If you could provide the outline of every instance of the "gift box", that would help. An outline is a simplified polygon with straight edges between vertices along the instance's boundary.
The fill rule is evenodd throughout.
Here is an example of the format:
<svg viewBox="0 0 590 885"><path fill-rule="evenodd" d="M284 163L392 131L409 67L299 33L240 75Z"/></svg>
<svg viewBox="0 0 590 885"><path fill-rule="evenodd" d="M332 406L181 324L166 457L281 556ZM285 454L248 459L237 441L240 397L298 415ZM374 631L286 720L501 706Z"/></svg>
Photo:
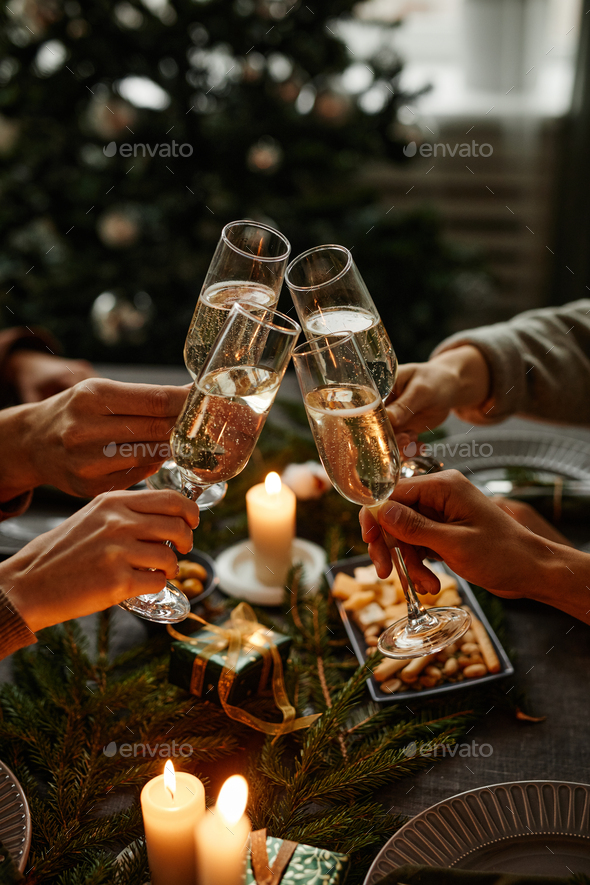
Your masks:
<svg viewBox="0 0 590 885"><path fill-rule="evenodd" d="M219 683L230 653L229 644L215 633L205 628L185 641L172 642L169 672L169 681L197 696L220 705ZM238 657L230 672L230 681L226 704L235 705L270 688L273 670L273 662L269 643L274 644L283 663L287 660L292 640L278 632L259 626L252 636L244 636L240 645ZM221 626L231 630L231 621Z"/></svg>
<svg viewBox="0 0 590 885"><path fill-rule="evenodd" d="M350 856L302 844L298 844L267 836L265 829L252 833L252 851L247 863L246 885L267 885L271 882L276 882L282 885L341 885L345 882L350 866Z"/></svg>

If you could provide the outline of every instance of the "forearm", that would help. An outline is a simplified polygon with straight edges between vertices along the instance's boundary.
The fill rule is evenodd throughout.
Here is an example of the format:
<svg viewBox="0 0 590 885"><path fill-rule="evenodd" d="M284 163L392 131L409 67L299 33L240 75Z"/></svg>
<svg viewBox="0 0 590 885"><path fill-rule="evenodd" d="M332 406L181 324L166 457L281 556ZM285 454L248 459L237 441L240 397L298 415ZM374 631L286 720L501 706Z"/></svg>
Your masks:
<svg viewBox="0 0 590 885"><path fill-rule="evenodd" d="M537 548L534 568L529 570L524 583L522 596L544 603L567 613L590 625L590 554L534 535L534 543Z"/></svg>
<svg viewBox="0 0 590 885"><path fill-rule="evenodd" d="M43 440L34 440L34 415L35 405L23 405L0 410L0 503L7 502L30 490L44 481L33 465L31 446L36 445L43 446Z"/></svg>
<svg viewBox="0 0 590 885"><path fill-rule="evenodd" d="M586 424L590 423L590 299L558 307L530 311L515 317L510 321L459 333L442 342L434 352L433 357L472 345L478 349L489 366L491 383L489 401L482 406L474 402L461 405L457 409L460 418L473 423L492 423L514 414L553 421Z"/></svg>

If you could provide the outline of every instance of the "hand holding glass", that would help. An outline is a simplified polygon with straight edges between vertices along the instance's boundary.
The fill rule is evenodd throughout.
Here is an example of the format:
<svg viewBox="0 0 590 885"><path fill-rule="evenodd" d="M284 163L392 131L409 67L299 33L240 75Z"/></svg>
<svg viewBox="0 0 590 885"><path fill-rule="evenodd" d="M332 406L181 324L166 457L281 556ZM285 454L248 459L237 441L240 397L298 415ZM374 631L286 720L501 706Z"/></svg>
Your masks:
<svg viewBox="0 0 590 885"><path fill-rule="evenodd" d="M313 339L295 349L293 358L309 421L322 462L334 486L344 498L370 509L375 515L392 493L400 475L400 458L394 432L372 375L353 336L343 335ZM396 658L419 657L439 651L465 633L471 622L469 614L462 609L451 607L425 609L419 601L398 547L394 551L394 560L408 605L408 615L383 632L378 646L384 654Z"/></svg>
<svg viewBox="0 0 590 885"><path fill-rule="evenodd" d="M172 453L180 472L183 494L196 501L211 484L231 479L243 470L250 458L275 398L300 332L300 326L288 317L273 310L235 303L229 312L227 320L188 396L171 436ZM168 622L182 620L189 611L188 599L174 585L168 584L157 596L146 595L127 600L121 605L147 619Z"/></svg>

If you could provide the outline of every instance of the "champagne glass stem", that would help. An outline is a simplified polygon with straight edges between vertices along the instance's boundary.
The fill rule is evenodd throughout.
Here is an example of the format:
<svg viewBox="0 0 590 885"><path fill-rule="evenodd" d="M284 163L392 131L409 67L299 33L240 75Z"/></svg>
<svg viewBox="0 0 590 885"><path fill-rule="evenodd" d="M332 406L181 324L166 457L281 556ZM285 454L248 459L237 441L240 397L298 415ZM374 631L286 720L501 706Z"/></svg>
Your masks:
<svg viewBox="0 0 590 885"><path fill-rule="evenodd" d="M181 494L190 500L195 501L196 502L208 486L199 485L188 478L183 470L180 471L181 481Z"/></svg>
<svg viewBox="0 0 590 885"><path fill-rule="evenodd" d="M393 561L402 585L408 609L408 620L411 622L415 621L425 614L425 610L419 600L413 583L410 577L400 549L397 545L392 551L393 555Z"/></svg>
<svg viewBox="0 0 590 885"><path fill-rule="evenodd" d="M199 486L188 481L185 476L181 472L181 478L182 482L181 489L181 494L191 500L196 501L207 487ZM167 547L173 548L173 542L167 539L164 543Z"/></svg>
<svg viewBox="0 0 590 885"><path fill-rule="evenodd" d="M427 612L422 604L419 600L414 584L408 572L406 565L399 547L395 546L392 551L392 559L400 580L406 601L408 612L408 632L410 632L418 626L425 624L433 620ZM378 515L383 503L374 507L368 508L374 517L381 532L383 533L378 521Z"/></svg>

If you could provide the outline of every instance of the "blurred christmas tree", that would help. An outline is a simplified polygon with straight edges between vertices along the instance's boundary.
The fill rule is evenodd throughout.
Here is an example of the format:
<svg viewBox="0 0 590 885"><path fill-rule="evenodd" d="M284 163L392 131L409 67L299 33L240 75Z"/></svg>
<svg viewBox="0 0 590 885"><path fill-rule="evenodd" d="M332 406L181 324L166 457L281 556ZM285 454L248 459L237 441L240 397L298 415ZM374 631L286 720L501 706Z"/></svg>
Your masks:
<svg viewBox="0 0 590 885"><path fill-rule="evenodd" d="M279 227L292 241L293 254L318 243L339 242L351 247L402 358L424 356L444 332L458 260L441 241L437 221L428 214L396 219L379 204L378 194L358 184L358 173L370 159L401 159L405 134L395 119L398 108L409 99L399 89L400 62L386 40L368 64L357 62L339 34L338 23L352 13L353 0L329 0L308 6L301 0L97 0L82 7L76 0L12 0L4 8L0 58L0 273L2 324L41 323L55 331L72 355L124 361L179 362L186 330L209 261L223 224L234 218L253 217ZM103 316L101 342L90 322L91 307L102 292L94 312Z"/></svg>

